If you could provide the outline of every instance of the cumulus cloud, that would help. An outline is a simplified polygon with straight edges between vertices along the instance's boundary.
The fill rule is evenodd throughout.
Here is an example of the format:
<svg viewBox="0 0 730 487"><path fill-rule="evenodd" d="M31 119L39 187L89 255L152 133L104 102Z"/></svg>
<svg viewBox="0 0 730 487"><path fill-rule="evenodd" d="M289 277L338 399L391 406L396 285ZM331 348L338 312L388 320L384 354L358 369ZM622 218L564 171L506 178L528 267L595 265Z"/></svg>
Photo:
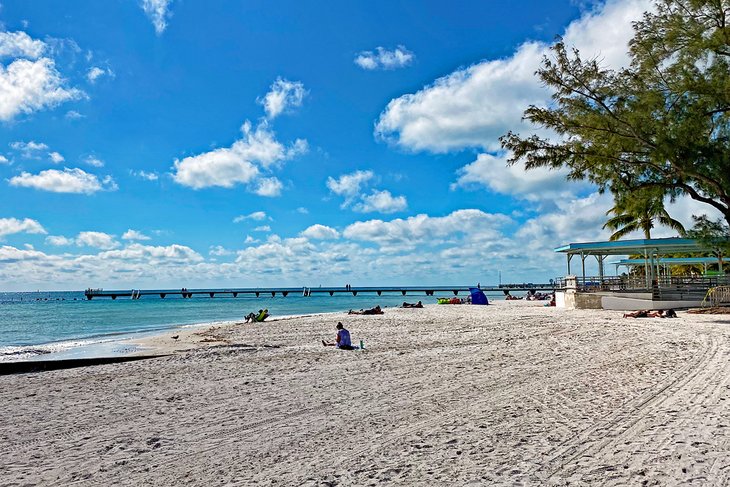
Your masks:
<svg viewBox="0 0 730 487"><path fill-rule="evenodd" d="M97 176L86 172L78 168L64 168L63 171L52 169L46 170L36 174L32 174L27 172L23 172L18 176L13 177L8 181L12 186L33 188L39 190L60 193L75 193L92 194L99 191L113 191L119 188L110 176L104 177L100 180Z"/></svg>
<svg viewBox="0 0 730 487"><path fill-rule="evenodd" d="M275 177L271 177L267 178L262 178L258 180L254 193L260 196L273 197L280 196L283 185L280 180Z"/></svg>
<svg viewBox="0 0 730 487"><path fill-rule="evenodd" d="M394 197L389 191L385 190L381 191L373 190L371 194L362 195L361 201L352 207L356 211L365 213L374 212L378 212L386 214L405 210L407 207L407 202L405 196L400 196Z"/></svg>
<svg viewBox="0 0 730 487"><path fill-rule="evenodd" d="M344 229L343 236L349 239L376 243L381 246L404 248L412 248L417 245L423 245L430 246L442 244L455 236L468 234L473 239L477 239L482 242L498 236L500 228L512 222L510 218L504 215L496 214L489 214L477 209L462 209L443 217L432 217L425 214L421 214L403 219L395 219L390 221L374 220L353 223Z"/></svg>
<svg viewBox="0 0 730 487"><path fill-rule="evenodd" d="M484 187L498 193L507 194L530 201L550 201L560 198L571 198L577 191L588 188L588 183L581 181L566 181L568 169L559 169L539 168L527 171L522 162L509 166L507 164L508 155L503 153L497 156L485 153L478 155L476 160L458 170L458 179L450 188L465 188Z"/></svg>
<svg viewBox="0 0 730 487"><path fill-rule="evenodd" d="M136 230L129 229L120 237L124 240L134 240L139 241L150 240L150 237Z"/></svg>
<svg viewBox="0 0 730 487"><path fill-rule="evenodd" d="M258 100L264 107L268 119L273 119L285 112L301 106L306 92L302 83L298 81L290 81L282 78L278 78L272 85L269 92L262 99Z"/></svg>
<svg viewBox="0 0 730 487"><path fill-rule="evenodd" d="M91 231L85 231L79 233L75 240L76 245L81 247L84 246L97 248L105 250L112 249L119 247L119 243L115 240L114 236L103 232Z"/></svg>
<svg viewBox="0 0 730 487"><path fill-rule="evenodd" d="M65 159L59 152L53 151L48 154L48 155L52 162L58 164L65 161Z"/></svg>
<svg viewBox="0 0 730 487"><path fill-rule="evenodd" d="M19 152L21 156L26 159L39 158L39 152L47 150L49 148L47 144L43 143L36 142L32 140L28 142L20 141L16 141L9 144L12 149Z"/></svg>
<svg viewBox="0 0 730 487"><path fill-rule="evenodd" d="M276 164L295 157L307 151L307 142L299 139L288 147L276 140L275 135L265 122L253 129L251 123L247 121L242 126L243 137L233 143L230 147L216 149L212 151L175 161L174 165L173 180L179 184L197 189L215 186L230 188L238 184L254 184L263 170L267 170ZM263 181L251 187L254 192L273 193L276 189L276 183ZM274 194L264 194L269 196Z"/></svg>
<svg viewBox="0 0 730 487"><path fill-rule="evenodd" d="M84 160L85 163L91 166L96 167L103 167L104 165L104 161L93 155L88 155Z"/></svg>
<svg viewBox="0 0 730 487"><path fill-rule="evenodd" d="M9 121L21 114L29 114L37 111L54 107L64 102L84 97L84 93L78 89L67 86L66 81L56 69L54 61L48 58L41 58L37 60L17 59L7 66L0 65L0 120Z"/></svg>
<svg viewBox="0 0 730 487"><path fill-rule="evenodd" d="M136 171L132 170L130 170L130 174L132 175L148 181L155 181L159 179L159 175L155 172L147 172L143 170Z"/></svg>
<svg viewBox="0 0 730 487"><path fill-rule="evenodd" d="M253 229L253 231L262 232L269 232L271 231L271 227L268 225L261 225L263 226L258 226Z"/></svg>
<svg viewBox="0 0 730 487"><path fill-rule="evenodd" d="M343 175L338 178L328 177L326 184L328 188L331 192L345 198L340 208L347 208L351 206L354 211L366 213L371 212L391 213L407 209L407 202L405 196L400 196L394 197L388 190L379 190L373 189L371 193L367 194L363 193L365 189L375 177L373 172L369 170L365 171L359 170L352 173Z"/></svg>
<svg viewBox="0 0 730 487"><path fill-rule="evenodd" d="M343 175L336 179L332 177L328 177L326 184L327 188L335 194L346 197L346 201L357 196L361 191L362 186L374 177L374 173L369 170L365 171L359 170L349 174Z"/></svg>
<svg viewBox="0 0 730 487"><path fill-rule="evenodd" d="M169 7L173 0L143 0L141 5L144 12L151 21L156 31L157 35L161 35L167 27L167 20L170 15Z"/></svg>
<svg viewBox="0 0 730 487"><path fill-rule="evenodd" d="M364 51L358 54L353 62L365 70L389 70L406 67L412 63L415 57L414 54L401 45L391 50L382 47L378 47L373 51Z"/></svg>
<svg viewBox="0 0 730 487"><path fill-rule="evenodd" d="M338 231L331 227L319 224L316 224L309 227L300 233L300 236L310 239L319 240L329 240L338 239L340 235Z"/></svg>
<svg viewBox="0 0 730 487"><path fill-rule="evenodd" d="M84 118L84 115L83 115L77 111L73 110L69 110L65 115L66 120L77 120L81 118Z"/></svg>
<svg viewBox="0 0 730 487"><path fill-rule="evenodd" d="M223 256L232 255L235 253L234 252L223 247L223 246L218 245L216 246L211 246L209 250L209 255L216 256Z"/></svg>
<svg viewBox="0 0 730 487"><path fill-rule="evenodd" d="M22 220L14 218L0 218L0 239L1 239L8 235L20 233L39 234L46 234L47 232L39 222L35 220L27 218Z"/></svg>
<svg viewBox="0 0 730 487"><path fill-rule="evenodd" d="M25 32L20 31L16 32L0 32L0 57L25 58L32 59L36 59L42 56L47 47L45 43L39 40L33 39Z"/></svg>
<svg viewBox="0 0 730 487"><path fill-rule="evenodd" d="M58 246L67 246L72 245L75 243L73 239L68 238L64 236L48 236L45 240L49 245Z"/></svg>
<svg viewBox="0 0 730 487"><path fill-rule="evenodd" d="M498 167L510 156L502 151L498 138L509 131L538 133L545 136L553 135L540 128L530 126L521 118L528 105L544 106L550 103L550 94L535 75L543 57L549 54L549 44L529 41L519 46L513 54L502 59L485 60L442 77L417 92L404 95L390 101L376 123L375 136L406 150L439 153L475 148L485 151L473 162L461 169L452 189L481 187L531 200L548 199L556 195L575 194L582 186L564 180L564 171L539 170L526 172L521 164L510 168ZM608 0L587 11L564 30L563 37L566 45L578 48L584 58L597 57L606 67L619 68L628 64L628 42L633 34L632 21L639 19L643 12L652 8L651 0Z"/></svg>
<svg viewBox="0 0 730 487"><path fill-rule="evenodd" d="M262 211L257 211L251 213L247 215L240 215L234 218L233 221L235 223L239 223L246 220L251 220L260 221L264 220L268 218L271 219L271 218L267 216L266 212Z"/></svg>
<svg viewBox="0 0 730 487"><path fill-rule="evenodd" d="M102 68L95 66L89 69L86 76L87 80L91 83L94 84L100 77L105 76L114 77L114 72L109 68Z"/></svg>
<svg viewBox="0 0 730 487"><path fill-rule="evenodd" d="M477 146L491 152L502 150L498 138L508 131L527 128L521 121L523 112L530 104L543 105L549 102L549 93L534 74L543 56L549 53L549 45L537 42L526 42L519 47L513 55L503 59L483 61L445 76L415 93L403 95L389 103L377 122L376 135L407 149L443 152ZM599 56L607 66L620 67L628 63L628 42L633 34L631 20L637 20L650 6L649 0L613 0L586 14L569 25L564 34L566 44L580 49L584 57Z"/></svg>
<svg viewBox="0 0 730 487"><path fill-rule="evenodd" d="M1 155L0 156L0 164L9 164L10 161L5 156Z"/></svg>

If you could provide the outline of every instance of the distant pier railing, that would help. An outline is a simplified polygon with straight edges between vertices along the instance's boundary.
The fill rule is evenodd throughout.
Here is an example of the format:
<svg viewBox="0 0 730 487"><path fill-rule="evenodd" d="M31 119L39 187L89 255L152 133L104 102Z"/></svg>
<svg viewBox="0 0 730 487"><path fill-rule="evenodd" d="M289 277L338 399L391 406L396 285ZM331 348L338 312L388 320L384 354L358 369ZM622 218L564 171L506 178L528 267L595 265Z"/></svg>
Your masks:
<svg viewBox="0 0 730 487"><path fill-rule="evenodd" d="M361 287L343 286L341 287L289 287L267 288L232 288L210 289L148 289L110 290L89 288L85 290L85 295L88 300L95 298L108 298L115 299L123 297L138 299L144 296L157 296L163 299L168 296L180 296L184 298L191 298L196 295L214 297L231 296L235 298L240 295L269 296L273 297L280 296L285 297L289 295L310 296L317 294L328 294L332 297L336 294L350 294L354 296L361 294L374 294L379 296L383 294L400 294L404 296L411 294L424 294L431 297L436 293L452 293L455 297L461 292L469 293L469 289L477 286L406 286L384 287ZM528 284L504 284L497 286L480 286L481 291L490 292L531 291L546 291L553 292L558 287L555 283L543 284L526 283Z"/></svg>

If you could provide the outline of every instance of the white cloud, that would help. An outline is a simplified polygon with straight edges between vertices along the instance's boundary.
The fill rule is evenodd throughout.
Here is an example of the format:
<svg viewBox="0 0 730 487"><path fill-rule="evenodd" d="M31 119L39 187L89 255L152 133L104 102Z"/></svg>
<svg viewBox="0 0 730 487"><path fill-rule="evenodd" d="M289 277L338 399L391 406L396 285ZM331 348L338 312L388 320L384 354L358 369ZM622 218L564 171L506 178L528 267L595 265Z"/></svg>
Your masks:
<svg viewBox="0 0 730 487"><path fill-rule="evenodd" d="M244 241L245 244L249 244L251 243L258 242L258 240L253 237L249 235L247 235Z"/></svg>
<svg viewBox="0 0 730 487"><path fill-rule="evenodd" d="M340 235L339 232L331 227L319 224L316 224L309 227L300 233L300 236L310 239L321 240L325 240L338 239Z"/></svg>
<svg viewBox="0 0 730 487"><path fill-rule="evenodd" d="M368 169L368 171L358 170L352 173L343 175L336 179L332 177L328 177L326 184L327 188L335 194L346 197L344 206L349 205L352 200L360 194L362 186L374 178L374 173Z"/></svg>
<svg viewBox="0 0 730 487"><path fill-rule="evenodd" d="M152 22L157 35L161 35L167 27L167 19L170 15L169 8L173 0L142 0L142 9Z"/></svg>
<svg viewBox="0 0 730 487"><path fill-rule="evenodd" d="M69 246L75 243L73 239L70 239L64 236L48 236L45 240L49 245L58 246Z"/></svg>
<svg viewBox="0 0 730 487"><path fill-rule="evenodd" d="M470 235L472 239L483 241L499 236L499 228L510 223L511 219L505 215L485 213L476 209L462 209L443 217L433 217L421 214L403 219L395 219L390 221L374 220L353 223L344 229L343 236L351 240L372 242L382 246L404 248L412 248L418 245L431 246L442 244L458 235Z"/></svg>
<svg viewBox="0 0 730 487"><path fill-rule="evenodd" d="M539 251L537 250L551 251L556 247L571 242L585 242L605 240L609 237L611 232L601 228L606 220L606 213L613 205L613 197L609 194L594 193L584 198L556 201L556 211L542 214L534 218L527 220L515 234L514 241L519 242L522 250Z"/></svg>
<svg viewBox="0 0 730 487"><path fill-rule="evenodd" d="M119 246L119 243L115 240L113 235L107 234L103 232L91 231L85 231L79 233L75 240L76 246L85 246L97 248L105 250L113 249Z"/></svg>
<svg viewBox="0 0 730 487"><path fill-rule="evenodd" d="M0 65L0 120L7 121L11 120L22 113L29 114L43 109L52 108L66 101L82 98L85 94L77 89L66 86L66 82L56 69L54 61L48 58L41 58L34 61L23 59L17 59L7 66Z"/></svg>
<svg viewBox="0 0 730 487"><path fill-rule="evenodd" d="M373 189L370 194L364 194L364 190L375 177L374 173L369 170L365 171L359 170L352 173L343 175L338 178L329 177L326 184L332 193L345 197L341 207L343 209L351 206L354 211L366 213L371 212L391 213L407 209L407 202L404 196L393 196L388 190L379 190Z"/></svg>
<svg viewBox="0 0 730 487"><path fill-rule="evenodd" d="M96 175L90 174L78 168L64 168L63 171L52 169L42 171L38 174L32 174L27 172L23 172L18 176L12 177L9 181L12 186L27 187L51 192L62 193L78 193L91 194L102 190L113 191L117 189L117 185L109 175L100 180Z"/></svg>
<svg viewBox="0 0 730 487"><path fill-rule="evenodd" d="M478 155L475 161L465 166L458 171L459 176L456 183L452 184L451 189L459 188L484 187L498 193L507 194L531 201L550 201L560 198L569 198L580 189L588 188L588 183L580 181L565 181L568 171L564 169L555 170L547 168L537 168L526 172L523 162L510 166L506 165L508 157L505 153L498 156L483 153Z"/></svg>
<svg viewBox="0 0 730 487"><path fill-rule="evenodd" d="M394 197L389 191L385 190L381 191L374 190L371 194L362 196L361 201L353 206L353 210L365 213L373 212L388 213L392 213L400 211L404 211L407 207L407 202L405 196L400 196Z"/></svg>
<svg viewBox="0 0 730 487"><path fill-rule="evenodd" d="M86 76L88 81L93 84L101 77L104 76L114 77L114 72L108 68L105 69L95 66L89 69Z"/></svg>
<svg viewBox="0 0 730 487"><path fill-rule="evenodd" d="M0 156L0 164L9 164L10 161L5 156L1 155Z"/></svg>
<svg viewBox="0 0 730 487"><path fill-rule="evenodd" d="M497 60L486 60L443 77L413 94L407 94L391 101L379 118L375 131L377 136L391 141L407 149L443 152L477 146L493 153L502 149L497 138L510 130L517 131L528 128L521 120L524 110L531 104L540 106L549 102L549 93L534 74L550 46L537 42L526 42L520 46L512 56ZM565 44L580 48L584 58L600 56L608 66L619 67L627 63L627 44L633 33L631 20L636 20L650 5L649 0L612 0L570 24L564 35Z"/></svg>
<svg viewBox="0 0 730 487"><path fill-rule="evenodd" d="M546 136L554 135L542 129L530 126L522 120L523 111L530 105L544 106L550 103L549 91L542 86L535 73L545 55L549 55L549 44L529 41L522 44L512 55L502 59L485 60L454 72L413 93L391 100L376 122L375 136L408 150L440 153L477 147L488 153L478 155L476 160L461 169L452 189L481 187L532 201L548 202L551 198L569 198L589 185L565 181L565 170L551 171L544 169L525 171L523 164L505 167L508 156L502 149L498 139L509 131L537 133ZM652 7L650 0L608 0L585 13L566 28L563 37L566 45L578 47L583 58L597 57L608 67L618 68L628 64L627 44L633 34L632 21L639 19L642 13Z"/></svg>
<svg viewBox="0 0 730 487"><path fill-rule="evenodd" d="M303 207L299 207L296 209L297 213L304 214L309 214L309 210L307 208Z"/></svg>
<svg viewBox="0 0 730 487"><path fill-rule="evenodd" d="M253 231L262 232L269 232L271 231L271 227L268 225L261 225L263 226L258 226L253 229Z"/></svg>
<svg viewBox="0 0 730 487"><path fill-rule="evenodd" d="M50 152L48 155L52 162L57 164L65 161L65 159L59 152L53 151L55 152Z"/></svg>
<svg viewBox="0 0 730 487"><path fill-rule="evenodd" d="M358 54L354 61L360 67L367 70L374 70L378 69L389 70L400 68L410 65L415 57L414 54L400 44L396 49L390 50L378 46L375 51L364 51Z"/></svg>
<svg viewBox="0 0 730 487"><path fill-rule="evenodd" d="M253 130L250 122L246 121L242 127L243 138L235 141L230 148L221 148L205 153L175 161L173 179L179 184L197 189L215 186L230 188L240 183L254 183L260 175L262 169L269 169L275 164L292 158L306 151L307 147L306 141L298 140L288 147L276 140L275 136L266 123L262 123ZM277 184L264 182L255 187L254 191L271 191Z"/></svg>
<svg viewBox="0 0 730 487"><path fill-rule="evenodd" d="M274 119L279 115L294 108L301 106L306 92L302 83L298 81L290 81L279 77L271 86L270 91L259 101L264 107L268 119Z"/></svg>
<svg viewBox="0 0 730 487"><path fill-rule="evenodd" d="M216 246L211 246L209 250L209 255L218 256L223 256L232 255L235 253L234 252L223 247L223 246L218 245Z"/></svg>
<svg viewBox="0 0 730 487"><path fill-rule="evenodd" d="M130 174L132 175L148 181L155 181L159 179L159 175L155 172L147 172L143 170L136 171L132 170L130 170Z"/></svg>
<svg viewBox="0 0 730 487"><path fill-rule="evenodd" d="M1 239L8 235L20 233L41 234L46 234L47 232L40 223L35 220L27 218L21 220L14 218L0 218L0 239Z"/></svg>
<svg viewBox="0 0 730 487"><path fill-rule="evenodd" d="M36 142L31 140L30 142L17 141L10 143L9 146L14 150L20 152L21 157L28 159L35 158L39 158L39 152L47 150L49 148L47 144L43 143Z"/></svg>
<svg viewBox="0 0 730 487"><path fill-rule="evenodd" d="M86 117L80 113L79 112L74 110L70 110L65 114L65 118L69 120L75 120Z"/></svg>
<svg viewBox="0 0 730 487"><path fill-rule="evenodd" d="M129 229L120 237L124 240L135 240L139 241L150 240L151 238L136 230Z"/></svg>
<svg viewBox="0 0 730 487"><path fill-rule="evenodd" d="M17 32L0 32L0 57L4 57L37 59L42 56L46 48L46 44L39 40L33 39L25 32L19 31Z"/></svg>
<svg viewBox="0 0 730 487"><path fill-rule="evenodd" d="M84 160L85 163L94 167L103 167L104 165L104 161L93 155L88 155Z"/></svg>
<svg viewBox="0 0 730 487"><path fill-rule="evenodd" d="M239 223L248 219L257 221L261 221L267 219L267 214L263 211L257 211L251 213L247 215L240 215L234 218L233 221L235 223Z"/></svg>
<svg viewBox="0 0 730 487"><path fill-rule="evenodd" d="M254 192L260 196L273 197L280 196L283 185L276 177L271 177L267 178L262 178L258 180L257 185Z"/></svg>

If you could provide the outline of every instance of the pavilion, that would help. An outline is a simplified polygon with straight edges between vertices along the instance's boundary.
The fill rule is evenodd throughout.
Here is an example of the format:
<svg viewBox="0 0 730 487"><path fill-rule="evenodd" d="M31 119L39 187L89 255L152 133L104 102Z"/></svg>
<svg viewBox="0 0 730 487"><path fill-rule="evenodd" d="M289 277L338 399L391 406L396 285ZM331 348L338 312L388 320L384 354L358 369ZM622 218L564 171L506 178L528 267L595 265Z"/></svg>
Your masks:
<svg viewBox="0 0 730 487"><path fill-rule="evenodd" d="M687 307L699 304L710 287L730 284L730 276L724 276L722 255L717 253L715 249L695 239L679 238L660 238L578 243L572 243L556 248L554 252L565 253L567 260L567 272L575 284L577 305L591 301L590 307L608 307L612 309L634 309L672 307ZM668 266L694 264L701 264L706 268L717 263L719 271L716 276L675 277L666 272ZM641 279L630 276L607 276L605 270L606 258L610 256L623 256L630 257L618 261L617 265L644 266L645 272ZM595 258L598 264L598 276L586 276L586 259ZM580 274L573 272L572 263L575 256L580 258ZM713 254L717 257L695 257L677 258L676 254L703 255ZM592 296L579 296L582 292Z"/></svg>

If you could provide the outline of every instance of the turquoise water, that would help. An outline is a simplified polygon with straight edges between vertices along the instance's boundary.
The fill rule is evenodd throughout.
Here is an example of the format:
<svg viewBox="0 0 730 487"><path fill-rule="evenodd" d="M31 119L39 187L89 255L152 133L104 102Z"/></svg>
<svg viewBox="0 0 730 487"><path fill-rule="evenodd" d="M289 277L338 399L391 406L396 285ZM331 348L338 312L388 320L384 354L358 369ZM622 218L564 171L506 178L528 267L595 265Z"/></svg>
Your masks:
<svg viewBox="0 0 730 487"><path fill-rule="evenodd" d="M65 358L76 349L74 356L82 355L94 344L94 353L108 351L109 345L123 339L168 330L181 326L242 319L247 314L267 307L272 317L339 311L372 307L378 304L382 307L399 306L403 301L414 302L420 300L425 304L436 303L436 296L413 295L403 296L399 294L381 296L362 294L355 297L348 295L279 296L275 297L208 297L198 296L188 299L172 296L161 299L149 295L135 301L128 298L86 300L82 292L52 292L0 293L0 361L27 359L35 357L56 358L63 353ZM489 299L502 299L503 295L493 295Z"/></svg>

